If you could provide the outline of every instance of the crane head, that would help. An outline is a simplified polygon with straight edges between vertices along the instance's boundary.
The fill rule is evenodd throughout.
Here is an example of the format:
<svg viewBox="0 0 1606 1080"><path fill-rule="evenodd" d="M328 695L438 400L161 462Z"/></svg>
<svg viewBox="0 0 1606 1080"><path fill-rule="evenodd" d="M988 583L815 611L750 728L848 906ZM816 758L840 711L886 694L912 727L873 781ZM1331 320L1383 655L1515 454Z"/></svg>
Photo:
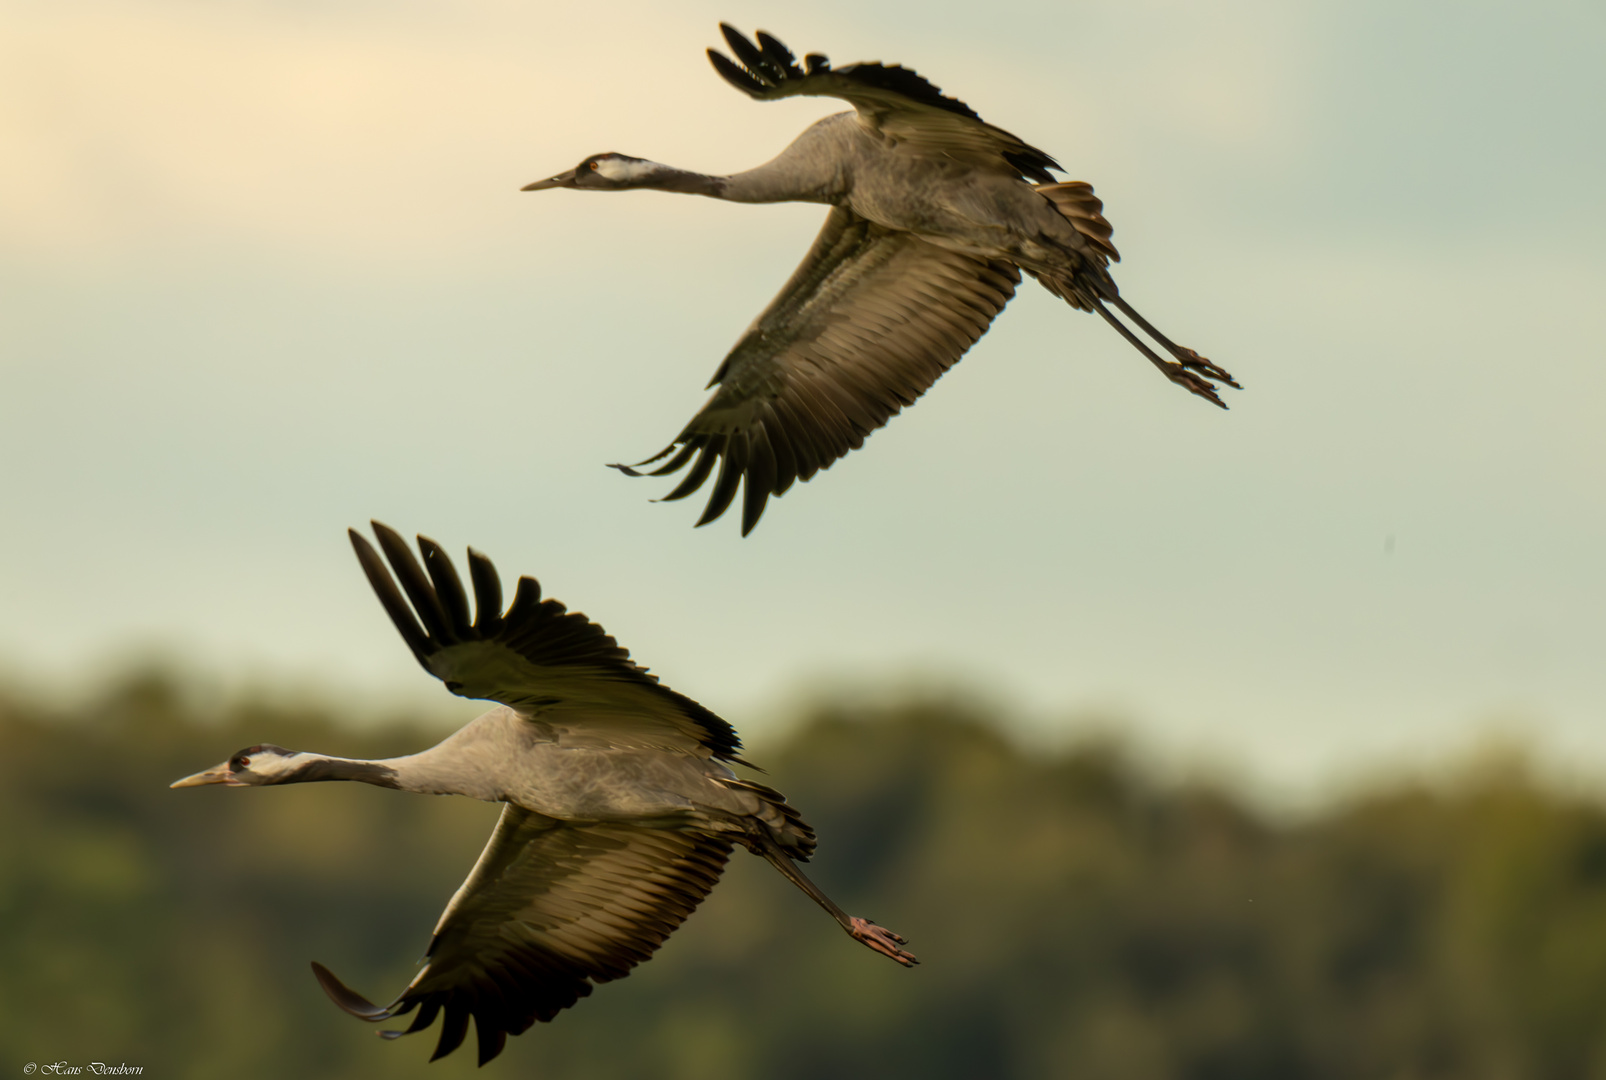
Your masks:
<svg viewBox="0 0 1606 1080"><path fill-rule="evenodd" d="M594 190L618 190L654 186L655 180L672 171L656 162L611 152L591 155L571 170L524 186L521 191L533 191L561 187Z"/></svg>
<svg viewBox="0 0 1606 1080"><path fill-rule="evenodd" d="M281 782L297 769L292 762L299 754L271 744L262 744L241 750L226 761L212 768L175 781L169 787L177 788L215 784L230 786L255 786Z"/></svg>

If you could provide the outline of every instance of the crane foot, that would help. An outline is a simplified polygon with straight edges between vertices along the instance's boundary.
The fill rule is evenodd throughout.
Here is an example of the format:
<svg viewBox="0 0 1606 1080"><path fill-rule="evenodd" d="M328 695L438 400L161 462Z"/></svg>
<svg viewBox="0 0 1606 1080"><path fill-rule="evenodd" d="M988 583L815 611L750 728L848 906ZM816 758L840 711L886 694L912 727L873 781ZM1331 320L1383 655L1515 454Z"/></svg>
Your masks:
<svg viewBox="0 0 1606 1080"><path fill-rule="evenodd" d="M1158 365L1169 380L1225 409L1225 404L1217 394L1217 387L1210 380L1214 380L1235 388L1241 388L1228 372L1201 356L1191 349L1179 348L1177 353L1180 358L1177 362L1160 361Z"/></svg>
<svg viewBox="0 0 1606 1080"><path fill-rule="evenodd" d="M1227 371L1202 356L1192 349L1179 346L1177 354L1181 367L1202 373L1205 378L1220 382L1237 389L1242 388Z"/></svg>
<svg viewBox="0 0 1606 1080"><path fill-rule="evenodd" d="M893 959L907 968L919 964L918 959L911 953L898 947L906 943L906 939L900 935L869 920L857 917L849 917L849 933L857 940L874 950Z"/></svg>

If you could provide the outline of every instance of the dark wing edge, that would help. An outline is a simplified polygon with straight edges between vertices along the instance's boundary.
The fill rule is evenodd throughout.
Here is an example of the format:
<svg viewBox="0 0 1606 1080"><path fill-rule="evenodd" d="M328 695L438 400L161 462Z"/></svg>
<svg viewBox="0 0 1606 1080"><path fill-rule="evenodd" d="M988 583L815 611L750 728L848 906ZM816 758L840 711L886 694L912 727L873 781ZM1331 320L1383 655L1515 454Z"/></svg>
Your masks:
<svg viewBox="0 0 1606 1080"><path fill-rule="evenodd" d="M690 471L664 501L680 499L699 489L719 467L700 526L719 518L743 489L742 535L755 528L771 495L779 496L863 444L864 439L917 399L980 338L1013 295L1020 273L1012 263L961 254L936 247L911 234L886 230L835 207L802 264L721 365L711 382L720 388L664 452L634 466L614 466L629 475L668 476L690 465ZM669 458L650 472L642 467Z"/></svg>
<svg viewBox="0 0 1606 1080"><path fill-rule="evenodd" d="M813 52L806 57L807 71L799 67L790 49L762 29L750 40L728 23L721 23L719 29L740 64L715 49L706 50L714 68L732 85L758 100L773 100L792 95L841 96L837 84L827 77L832 75L905 96L915 103L936 108L979 122L980 116L963 102L943 94L939 88L911 69L877 62L857 63L842 69L833 69L825 55Z"/></svg>
<svg viewBox="0 0 1606 1080"><path fill-rule="evenodd" d="M505 646L535 666L574 668L603 679L640 686L700 730L699 741L718 758L747 765L737 754L742 742L731 724L692 699L665 686L650 671L634 662L627 651L599 625L554 599L542 599L540 583L533 577L522 576L505 614L501 609L502 588L495 567L487 557L470 547L468 557L477 610L471 622L468 597L449 556L438 543L421 535L417 538L424 559L421 565L399 533L376 520L371 525L385 558L355 529L347 530L359 562L387 614L423 668L439 679L428 661L439 652L452 646L480 643Z"/></svg>
<svg viewBox="0 0 1606 1080"><path fill-rule="evenodd" d="M736 60L712 48L706 51L716 71L730 84L756 100L767 101L792 96L828 96L846 99L862 112L896 101L907 107L934 109L971 122L999 140L1003 157L1028 180L1050 184L1054 178L1048 170L1061 168L1053 158L1010 133L987 123L963 101L944 95L938 87L913 70L897 64L864 61L833 69L824 54L812 53L805 57L806 70L799 67L792 52L773 36L759 30L752 41L726 22L719 27Z"/></svg>
<svg viewBox="0 0 1606 1080"><path fill-rule="evenodd" d="M347 987L321 964L313 963L314 975L336 1006L363 1020L377 1022L418 1011L406 1030L382 1032L390 1039L423 1030L444 1016L432 1062L454 1051L463 1043L471 1017L476 1029L480 1066L499 1055L509 1035L519 1035L538 1021L547 1022L591 992L594 985L620 978L649 957L702 901L721 877L733 840L699 831L651 828L623 823L566 824L508 804L479 862L447 907L432 938L423 969L392 1004L380 1008Z"/></svg>

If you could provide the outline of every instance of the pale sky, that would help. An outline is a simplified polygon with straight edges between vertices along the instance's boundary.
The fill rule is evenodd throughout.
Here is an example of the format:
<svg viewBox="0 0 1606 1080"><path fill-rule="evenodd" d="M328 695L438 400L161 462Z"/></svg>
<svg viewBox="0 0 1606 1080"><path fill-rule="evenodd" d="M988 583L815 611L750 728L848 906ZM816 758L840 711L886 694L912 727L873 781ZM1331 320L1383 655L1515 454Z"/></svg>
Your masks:
<svg viewBox="0 0 1606 1080"><path fill-rule="evenodd" d="M760 741L803 695L834 685L976 687L1018 708L1050 739L1080 731L1077 714L1114 715L1163 756L1215 763L1288 793L1396 760L1430 765L1497 729L1606 782L1606 64L1606 15L1597 3L1141 2L532 4L501 0L0 0L0 449L7 467L0 558L0 671L69 694L142 655L172 655L217 678L292 693L307 683L352 700L436 700L365 585L342 532L373 517L461 550L470 543L605 624L644 664ZM1159 327L1233 371L1245 385L1226 414L1168 384L1106 326L1027 283L987 336L923 400L830 470L785 495L745 541L735 515L694 531L704 497L653 506L671 486L603 469L657 452L701 404L709 374L800 259L824 215L817 206L740 206L654 192L517 191L602 149L723 173L765 161L835 101L752 102L722 83L703 56L722 18L833 59L903 62L1094 184L1115 227L1122 293Z"/></svg>

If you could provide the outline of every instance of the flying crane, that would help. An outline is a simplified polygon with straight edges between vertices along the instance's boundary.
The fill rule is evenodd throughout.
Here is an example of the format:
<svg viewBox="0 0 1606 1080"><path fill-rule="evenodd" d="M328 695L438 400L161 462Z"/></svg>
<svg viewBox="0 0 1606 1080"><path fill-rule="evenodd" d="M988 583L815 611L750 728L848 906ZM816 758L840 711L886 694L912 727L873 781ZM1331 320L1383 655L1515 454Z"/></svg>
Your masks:
<svg viewBox="0 0 1606 1080"><path fill-rule="evenodd" d="M437 923L421 971L391 1004L377 1007L315 962L313 972L332 1000L347 1012L374 1023L418 1011L402 1035L423 1030L445 1015L433 1061L458 1048L474 1018L480 1065L500 1054L507 1037L554 1018L600 983L623 977L654 952L712 890L737 843L768 861L864 945L908 967L918 963L900 935L840 909L796 866L816 849L815 833L777 790L736 776L726 763L742 765L740 738L727 721L659 682L598 625L542 594L536 579L523 576L505 612L499 578L490 559L470 548L467 556L476 610L441 545L420 535L422 566L400 535L375 521L373 528L385 559L355 530L349 535L368 580L418 662L457 695L500 703L431 749L383 761L342 758L260 744L240 751L221 764L172 783L174 788L208 785L239 787L344 780L421 793L456 794L505 804L490 841Z"/></svg>
<svg viewBox="0 0 1606 1080"><path fill-rule="evenodd" d="M729 84L763 102L799 95L841 97L855 108L812 124L774 160L727 177L701 174L617 153L595 154L565 172L522 188L610 191L648 188L747 203L814 202L831 206L825 224L802 263L721 364L708 385L719 388L666 449L635 466L615 466L631 476L688 473L664 499L680 499L699 489L719 465L700 526L720 517L743 487L742 534L756 526L768 500L829 466L920 396L979 339L1015 292L1022 269L1075 308L1096 312L1175 383L1225 409L1216 385L1240 386L1226 370L1164 336L1120 296L1108 265L1119 258L1099 200L1087 182L1056 182L1049 170L1063 170L1049 155L982 119L909 68L861 62L834 69L823 54L808 54L801 66L784 44L761 30L754 41L721 23L735 60L708 49L714 67Z"/></svg>

